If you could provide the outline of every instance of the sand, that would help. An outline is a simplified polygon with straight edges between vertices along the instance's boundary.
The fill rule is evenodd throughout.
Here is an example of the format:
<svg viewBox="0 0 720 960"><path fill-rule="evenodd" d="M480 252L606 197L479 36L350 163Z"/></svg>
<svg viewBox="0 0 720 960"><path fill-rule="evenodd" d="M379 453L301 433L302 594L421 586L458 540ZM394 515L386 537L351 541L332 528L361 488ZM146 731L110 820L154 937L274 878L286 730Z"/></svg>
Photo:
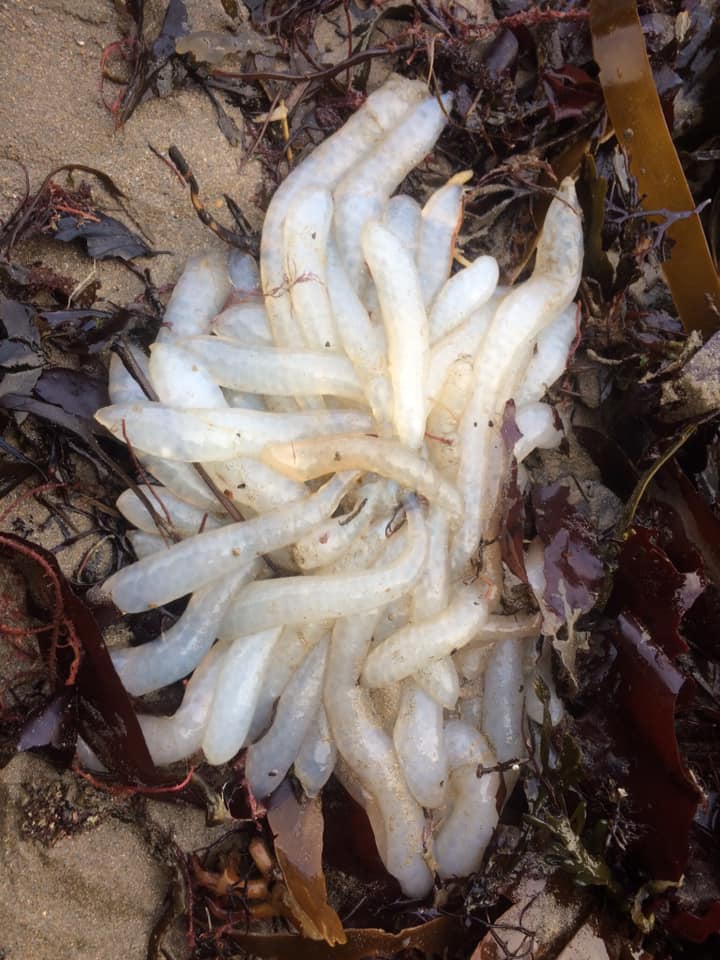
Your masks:
<svg viewBox="0 0 720 960"><path fill-rule="evenodd" d="M199 220L191 205L188 190L150 150L148 144L165 153L175 143L192 166L208 208L232 227L222 196L230 194L257 227L263 214L255 202L260 185L260 166L255 160L245 164L243 144L232 148L218 127L214 110L204 92L186 89L141 104L125 127L117 131L99 93L100 59L104 47L120 38L124 20L107 0L47 0L34 4L21 1L0 3L0 30L4 43L0 65L2 157L21 160L28 169L33 190L55 166L72 162L94 165L110 175L129 198L129 207L155 249L169 252L138 264L149 267L156 285L174 283L188 253L206 247L224 246ZM15 253L22 263L41 256L44 263L82 280L93 264L70 246L39 241ZM114 261L98 261L97 268L102 284L100 295L118 303L127 303L143 291L139 280ZM0 160L0 217L5 217L22 195L23 179L21 168L5 159ZM230 24L220 5L191 0L187 4L192 29L224 29ZM122 215L113 199L104 199L100 187L94 191L105 212ZM228 108L241 132L244 127L241 110ZM111 101L119 88L108 83L105 96ZM148 11L161 12L165 4L147 3ZM253 137L245 130L248 146ZM76 172L77 182L85 175Z"/></svg>
<svg viewBox="0 0 720 960"><path fill-rule="evenodd" d="M218 128L213 107L202 91L182 90L141 105L125 128L117 132L99 94L99 62L103 47L121 37L123 20L109 0L45 0L37 3L0 2L0 32L4 41L0 67L0 156L24 162L34 191L53 167L70 161L90 165L109 173L129 198L129 207L155 249L170 252L139 263L150 268L157 286L174 283L189 252L223 245L197 219L186 189L148 147L148 142L163 152L174 142L193 166L208 208L231 226L221 195L230 193L256 227L261 221L259 163L243 163L243 145L232 148ZM137 825L131 805L85 788L71 773L59 774L39 756L17 755L0 774L0 956L5 960L144 960L148 936L162 909L171 874L146 832ZM205 829L201 811L147 800L147 819L174 831L183 850L199 848L218 834ZM81 281L93 264L72 247L39 239L14 251L23 264L37 260ZM101 296L122 305L141 295L141 283L127 270L113 261L96 264ZM0 158L0 217L5 218L23 194L22 169ZM187 0L192 29L222 29L230 24L219 3ZM122 217L116 203L94 187L94 195L104 210ZM171 943L174 960L188 955L181 930ZM164 3L147 3L150 28L162 14ZM243 130L241 110L229 108L237 125ZM108 87L109 98L118 88Z"/></svg>

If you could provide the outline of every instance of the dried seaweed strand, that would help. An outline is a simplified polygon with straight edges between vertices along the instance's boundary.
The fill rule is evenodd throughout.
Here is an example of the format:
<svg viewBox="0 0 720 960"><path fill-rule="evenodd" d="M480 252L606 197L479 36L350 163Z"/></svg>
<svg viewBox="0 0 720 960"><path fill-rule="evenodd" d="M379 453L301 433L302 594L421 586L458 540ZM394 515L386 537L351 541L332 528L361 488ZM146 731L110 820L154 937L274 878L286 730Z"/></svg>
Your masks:
<svg viewBox="0 0 720 960"><path fill-rule="evenodd" d="M230 230L218 222L209 212L201 200L199 194L199 186L190 166L179 149L172 144L168 151L168 155L181 177L190 188L191 202L202 223L210 229L219 237L231 246L247 251L249 246L247 237Z"/></svg>
<svg viewBox="0 0 720 960"><path fill-rule="evenodd" d="M391 54L395 55L413 50L413 43L406 43L378 48L372 48L356 54L343 60L339 63L314 72L302 73L284 73L276 71L232 72L221 70L213 70L210 75L209 80L213 78L228 78L249 81L257 80L302 81L331 79L352 67L374 58Z"/></svg>

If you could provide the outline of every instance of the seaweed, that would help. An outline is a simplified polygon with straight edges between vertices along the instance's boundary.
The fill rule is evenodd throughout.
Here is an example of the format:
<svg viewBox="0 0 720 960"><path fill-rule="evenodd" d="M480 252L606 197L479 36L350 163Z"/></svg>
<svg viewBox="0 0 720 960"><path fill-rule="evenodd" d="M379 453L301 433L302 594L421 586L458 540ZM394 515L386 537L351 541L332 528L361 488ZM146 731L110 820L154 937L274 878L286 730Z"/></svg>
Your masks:
<svg viewBox="0 0 720 960"><path fill-rule="evenodd" d="M62 164L50 172L32 196L27 187L25 195L3 224L0 233L0 248L9 256L18 244L42 233L62 242L81 240L85 243L89 256L98 259L117 257L127 261L140 256L148 256L154 253L143 239L118 220L104 213L94 205L89 185L83 181L77 189L65 189L52 179L62 172L82 171L95 177L115 200L122 203L126 196L109 175L100 170L84 164Z"/></svg>
<svg viewBox="0 0 720 960"><path fill-rule="evenodd" d="M107 76L108 64L112 56L117 53L128 62L129 77L112 104L107 105L114 118L116 127L122 126L130 117L139 104L156 89L171 89L174 82L173 69L175 62L175 40L189 32L188 15L184 0L169 0L161 27L157 35L151 39L145 36L145 0L136 0L126 5L131 21L130 31L122 40L114 42L103 50L101 61L101 90Z"/></svg>

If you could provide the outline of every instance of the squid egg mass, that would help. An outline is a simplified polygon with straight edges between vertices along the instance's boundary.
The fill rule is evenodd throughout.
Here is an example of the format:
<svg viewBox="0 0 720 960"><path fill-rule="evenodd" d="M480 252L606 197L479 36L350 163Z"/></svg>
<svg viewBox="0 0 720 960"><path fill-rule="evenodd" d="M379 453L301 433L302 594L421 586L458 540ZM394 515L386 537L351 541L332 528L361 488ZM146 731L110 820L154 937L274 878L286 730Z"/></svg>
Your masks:
<svg viewBox="0 0 720 960"><path fill-rule="evenodd" d="M151 755L162 765L202 752L209 763L221 764L246 748L248 785L261 800L292 770L309 796L315 796L334 772L367 809L380 853L407 896L424 897L439 877L461 876L478 869L497 821L498 773L476 774L521 750L525 689L531 689L535 662L528 650L541 631L537 619L504 616L502 566L486 562L477 576L481 544L496 541L505 483L514 451L506 451L500 431L507 401L518 402L516 460L560 439L544 391L564 369L575 329L573 300L580 280L583 234L572 180L563 181L547 213L531 277L513 288L498 288L498 264L487 255L452 273L467 174L456 176L421 205L395 190L436 143L452 106L452 95L435 98L420 82L393 76L336 132L294 169L276 192L266 213L258 264L244 252L192 256L179 280L146 368L159 400L148 401L121 365L111 367L111 405L97 412L99 422L134 446L178 539L166 545L133 494L122 494L120 508L137 530L137 561L111 576L106 588L122 611L139 612L184 596L191 601L173 629L139 648L112 651L115 667L130 694L144 694L191 674L182 705L172 717L140 717ZM245 519L231 519L192 466L199 463L222 491L229 491Z"/></svg>

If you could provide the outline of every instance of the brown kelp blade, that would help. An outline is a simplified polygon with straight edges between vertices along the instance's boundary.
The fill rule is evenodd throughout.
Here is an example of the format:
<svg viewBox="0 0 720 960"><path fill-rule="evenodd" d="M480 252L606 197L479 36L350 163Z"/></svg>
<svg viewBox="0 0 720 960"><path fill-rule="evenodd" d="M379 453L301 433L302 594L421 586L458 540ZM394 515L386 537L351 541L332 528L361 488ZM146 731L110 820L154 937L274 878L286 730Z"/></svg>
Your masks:
<svg viewBox="0 0 720 960"><path fill-rule="evenodd" d="M665 120L647 56L641 24L638 18L635 0L592 0L590 5L592 41L595 59L600 68L600 79L608 112L618 140L629 156L631 172L637 180L644 210L662 213L649 219L662 222L663 217L672 221L665 234L674 242L668 259L663 264L663 270L685 330L698 330L708 337L720 327L720 284L698 214Z"/></svg>

